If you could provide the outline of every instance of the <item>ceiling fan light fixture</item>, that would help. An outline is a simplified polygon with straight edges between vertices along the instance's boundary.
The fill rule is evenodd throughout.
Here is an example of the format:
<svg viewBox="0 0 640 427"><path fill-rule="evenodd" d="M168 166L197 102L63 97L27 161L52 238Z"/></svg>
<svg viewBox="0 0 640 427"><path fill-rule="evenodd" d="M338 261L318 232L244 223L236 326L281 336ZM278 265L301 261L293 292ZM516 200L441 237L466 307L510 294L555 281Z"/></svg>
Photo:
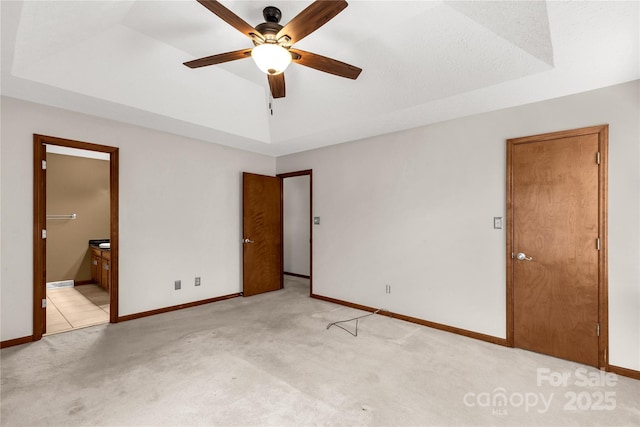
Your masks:
<svg viewBox="0 0 640 427"><path fill-rule="evenodd" d="M269 75L274 75L282 73L292 61L292 57L288 50L274 43L264 43L253 48L251 54L254 61L260 70Z"/></svg>

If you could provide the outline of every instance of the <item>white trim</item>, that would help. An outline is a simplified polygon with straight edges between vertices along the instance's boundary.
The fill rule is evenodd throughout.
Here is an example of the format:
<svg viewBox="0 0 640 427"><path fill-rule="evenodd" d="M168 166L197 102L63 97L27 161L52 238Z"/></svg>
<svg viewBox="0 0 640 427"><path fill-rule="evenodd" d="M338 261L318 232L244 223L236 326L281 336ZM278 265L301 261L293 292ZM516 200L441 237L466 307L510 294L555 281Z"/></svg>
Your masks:
<svg viewBox="0 0 640 427"><path fill-rule="evenodd" d="M73 148L54 145L46 144L46 153L59 154L80 157L109 161L110 157L109 153L105 153L87 150Z"/></svg>

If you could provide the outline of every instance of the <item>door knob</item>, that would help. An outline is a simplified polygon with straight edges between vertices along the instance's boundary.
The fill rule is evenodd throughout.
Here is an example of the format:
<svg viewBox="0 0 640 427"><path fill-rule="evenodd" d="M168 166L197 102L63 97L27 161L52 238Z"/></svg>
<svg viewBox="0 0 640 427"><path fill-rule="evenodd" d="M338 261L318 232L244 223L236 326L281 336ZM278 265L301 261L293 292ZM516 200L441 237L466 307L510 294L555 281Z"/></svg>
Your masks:
<svg viewBox="0 0 640 427"><path fill-rule="evenodd" d="M243 239L242 242L246 244L248 243L252 243L255 242L247 238Z"/></svg>
<svg viewBox="0 0 640 427"><path fill-rule="evenodd" d="M534 259L531 257L526 256L526 254L521 252L516 255L517 260L522 261L527 260L525 261L530 261Z"/></svg>

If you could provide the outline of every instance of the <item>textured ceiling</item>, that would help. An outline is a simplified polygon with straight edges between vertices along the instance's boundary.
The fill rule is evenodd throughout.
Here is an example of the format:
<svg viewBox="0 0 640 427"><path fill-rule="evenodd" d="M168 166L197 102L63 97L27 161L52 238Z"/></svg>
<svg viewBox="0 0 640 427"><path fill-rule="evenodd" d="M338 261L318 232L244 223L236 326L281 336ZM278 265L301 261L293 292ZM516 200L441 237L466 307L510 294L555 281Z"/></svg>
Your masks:
<svg viewBox="0 0 640 427"><path fill-rule="evenodd" d="M294 46L355 65L364 70L357 80L344 79L292 63L286 72L287 97L273 101L272 116L267 80L250 59L191 70L181 63L200 57L250 47L248 39L193 0L167 1L2 1L2 94L271 155L281 155L474 114L571 94L640 78L639 41L639 2L449 1L351 1L348 7L331 21ZM284 24L312 2L268 0L221 2L253 26L263 21L262 9L269 4L281 8Z"/></svg>

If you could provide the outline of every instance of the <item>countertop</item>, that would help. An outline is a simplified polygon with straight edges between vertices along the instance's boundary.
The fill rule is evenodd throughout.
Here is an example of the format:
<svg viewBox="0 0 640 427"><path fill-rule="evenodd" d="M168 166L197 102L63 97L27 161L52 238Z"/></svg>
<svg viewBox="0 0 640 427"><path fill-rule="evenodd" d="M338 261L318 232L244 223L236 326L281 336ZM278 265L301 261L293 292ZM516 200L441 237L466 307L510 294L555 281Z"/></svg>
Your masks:
<svg viewBox="0 0 640 427"><path fill-rule="evenodd" d="M110 251L110 248L101 248L98 246L102 243L109 243L111 239L92 239L90 240L89 241L89 246L92 248L97 249L103 251Z"/></svg>

